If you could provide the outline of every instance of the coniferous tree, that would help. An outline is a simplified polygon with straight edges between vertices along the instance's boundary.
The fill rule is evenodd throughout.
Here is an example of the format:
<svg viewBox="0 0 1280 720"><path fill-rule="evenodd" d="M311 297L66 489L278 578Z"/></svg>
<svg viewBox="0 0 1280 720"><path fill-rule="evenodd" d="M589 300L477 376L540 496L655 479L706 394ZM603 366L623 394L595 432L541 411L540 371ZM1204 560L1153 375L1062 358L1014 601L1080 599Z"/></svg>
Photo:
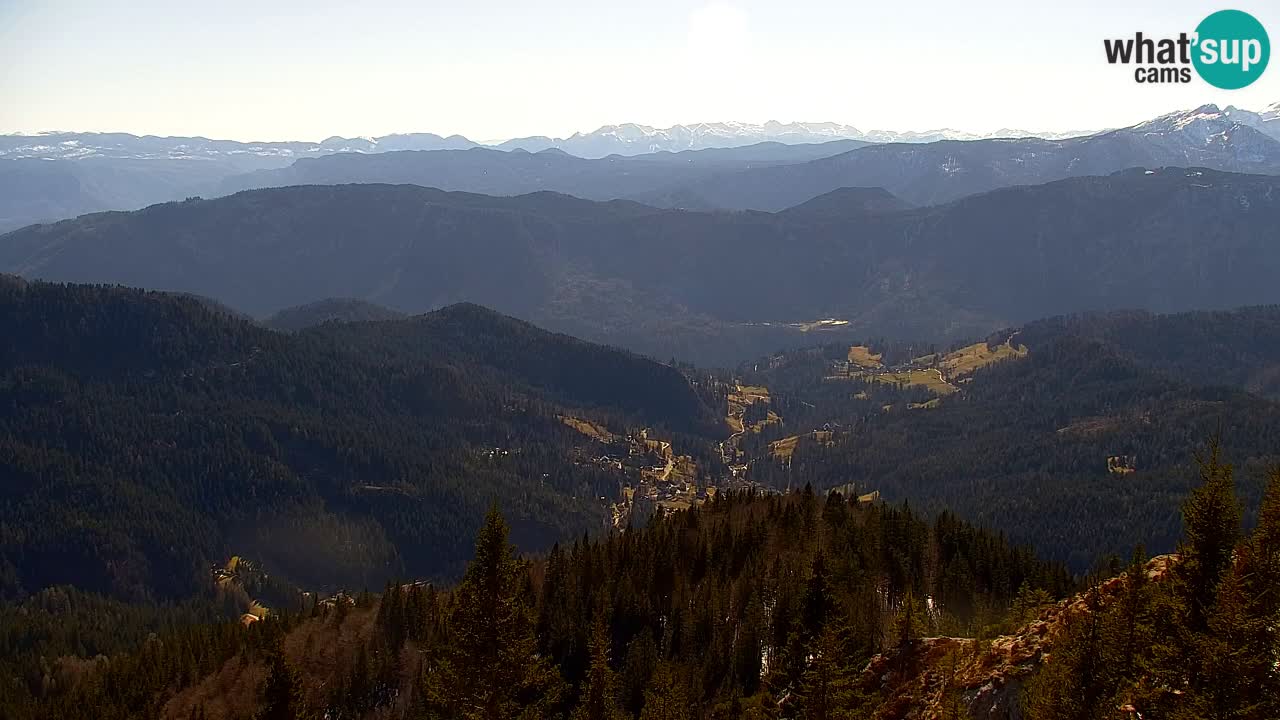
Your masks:
<svg viewBox="0 0 1280 720"><path fill-rule="evenodd" d="M312 716L307 709L300 678L297 672L288 662L280 646L268 652L268 675L262 687L260 701L263 707L255 716L255 720L309 720Z"/></svg>
<svg viewBox="0 0 1280 720"><path fill-rule="evenodd" d="M732 672L736 685L742 689L742 694L746 696L754 695L760 687L761 661L763 651L764 623L764 609L758 598L753 596L748 602L743 616L735 629L733 653Z"/></svg>
<svg viewBox="0 0 1280 720"><path fill-rule="evenodd" d="M1119 664L1118 671L1128 682L1138 678L1140 666L1147 658L1146 648L1151 643L1150 590L1145 568L1146 562L1145 548L1140 544L1134 551L1126 571L1116 619L1113 641L1119 644Z"/></svg>
<svg viewBox="0 0 1280 720"><path fill-rule="evenodd" d="M1087 592L1087 613L1076 622L1068 624L1065 637L1059 638L1049 662L1032 682L1026 701L1026 715L1029 720L1097 720L1108 717L1114 708L1114 663L1106 652L1108 645L1099 590L1096 584Z"/></svg>
<svg viewBox="0 0 1280 720"><path fill-rule="evenodd" d="M1024 581L1020 587L1017 595L1014 600L1010 615L1010 620L1015 628L1035 619L1041 609L1052 602L1053 598L1049 593L1041 588L1032 588L1028 582Z"/></svg>
<svg viewBox="0 0 1280 720"><path fill-rule="evenodd" d="M1174 571L1182 599L1186 606L1187 624L1191 631L1198 633L1206 630L1218 584L1229 566L1240 533L1240 510L1235 494L1232 466L1222 460L1220 445L1216 439L1211 442L1208 455L1198 461L1202 484L1193 491L1183 507L1184 538L1179 547L1179 560Z"/></svg>
<svg viewBox="0 0 1280 720"><path fill-rule="evenodd" d="M1199 658L1199 672L1196 680L1182 697L1175 717L1188 720L1192 718L1207 720L1250 720L1262 717L1258 712L1263 680L1270 669L1268 628L1260 626L1261 620L1250 615L1240 564L1228 570L1219 583L1212 614L1208 620L1208 632L1197 637L1196 642Z"/></svg>
<svg viewBox="0 0 1280 720"><path fill-rule="evenodd" d="M638 720L691 720L694 716L693 709L683 683L676 669L667 664L661 664L655 671L645 692L645 701Z"/></svg>
<svg viewBox="0 0 1280 720"><path fill-rule="evenodd" d="M823 551L819 549L813 560L810 575L802 602L802 617L803 629L807 639L817 638L821 633L831 608L831 592L829 588L829 578ZM812 502L811 497L805 497L804 503Z"/></svg>
<svg viewBox="0 0 1280 720"><path fill-rule="evenodd" d="M1241 563L1245 597L1253 627L1266 632L1266 636L1254 636L1254 645L1259 655L1257 687L1261 695L1258 711L1263 717L1280 717L1280 640L1277 635L1280 630L1280 466L1271 470L1256 526L1249 542L1245 547Z"/></svg>
<svg viewBox="0 0 1280 720"><path fill-rule="evenodd" d="M590 662L577 705L571 716L571 720L622 720L624 716L617 704L615 675L610 665L610 660L608 628L604 620L602 612L598 612L592 626L589 648Z"/></svg>
<svg viewBox="0 0 1280 720"><path fill-rule="evenodd" d="M539 652L531 617L532 611L522 593L521 567L509 546L507 526L495 506L490 509L477 539L475 555L456 591L450 622L452 633L449 663L440 667L443 693L467 720L508 720L512 718L540 718L561 700L563 685L558 673Z"/></svg>
<svg viewBox="0 0 1280 720"><path fill-rule="evenodd" d="M644 702L645 690L659 662L658 648L653 638L652 632L645 629L628 644L619 681L621 698L625 709L634 716L639 713Z"/></svg>
<svg viewBox="0 0 1280 720"><path fill-rule="evenodd" d="M812 655L803 677L798 695L802 719L807 720L832 720L849 717L856 704L857 694L855 686L856 674L844 641L834 623L828 623L815 642Z"/></svg>
<svg viewBox="0 0 1280 720"><path fill-rule="evenodd" d="M909 588L904 595L894 619L892 636L894 647L905 650L917 639L922 635L926 627L926 622L922 605L916 599L913 591Z"/></svg>

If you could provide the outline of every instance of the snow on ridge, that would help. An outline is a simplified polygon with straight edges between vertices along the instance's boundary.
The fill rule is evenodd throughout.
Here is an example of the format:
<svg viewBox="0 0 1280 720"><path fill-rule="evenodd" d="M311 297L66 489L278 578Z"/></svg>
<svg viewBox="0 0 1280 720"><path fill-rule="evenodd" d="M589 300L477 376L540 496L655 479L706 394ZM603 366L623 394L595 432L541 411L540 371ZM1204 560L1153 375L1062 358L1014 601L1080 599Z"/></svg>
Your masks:
<svg viewBox="0 0 1280 720"><path fill-rule="evenodd" d="M687 123L661 128L635 123L608 124L588 132L574 132L569 138L531 137L485 143L480 146L508 148L523 147L531 151L554 148L582 157L605 157L612 154L632 155L641 153L739 147L764 142L791 144L828 142L843 139L885 143L920 143L924 142L1038 138L1054 140L1091 135L1094 131L1060 132L1031 132L1009 127L982 133L943 128L920 131L866 130L835 122L768 121L761 123L735 121ZM39 157L49 159L74 159L90 157L143 159L173 157L175 152L186 158L214 158L275 157L284 162L336 153L374 153L400 149L466 146L469 141L456 135L444 138L428 133L395 134L379 137L331 137L319 142L240 142L199 137L174 137L138 136L125 133L78 133L61 130L22 134L0 134L0 157ZM1280 140L1280 101L1258 112L1209 104L1190 110L1179 110L1132 126L1129 130L1160 135L1177 135L1179 141L1194 144L1222 141L1224 129L1245 125Z"/></svg>

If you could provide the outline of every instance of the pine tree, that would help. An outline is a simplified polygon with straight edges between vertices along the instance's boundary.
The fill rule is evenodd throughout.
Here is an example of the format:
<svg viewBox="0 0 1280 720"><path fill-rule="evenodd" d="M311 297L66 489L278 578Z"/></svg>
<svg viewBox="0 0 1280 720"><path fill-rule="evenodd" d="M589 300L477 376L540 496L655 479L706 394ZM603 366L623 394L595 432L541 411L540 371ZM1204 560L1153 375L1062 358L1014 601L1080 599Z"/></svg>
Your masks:
<svg viewBox="0 0 1280 720"><path fill-rule="evenodd" d="M572 720L622 720L624 715L617 706L615 677L609 663L609 639L607 626L604 621L602 612L598 612L593 622L589 645L590 663L577 706L571 716Z"/></svg>
<svg viewBox="0 0 1280 720"><path fill-rule="evenodd" d="M1220 444L1215 440L1210 443L1209 455L1198 460L1202 484L1193 491L1183 507L1184 537L1178 549L1180 558L1174 570L1179 592L1186 607L1187 627L1193 633L1205 633L1219 582L1230 565L1232 556L1240 531L1240 509L1235 495L1232 465L1222 462Z"/></svg>
<svg viewBox="0 0 1280 720"><path fill-rule="evenodd" d="M645 693L645 701L638 720L691 720L694 716L687 692L674 668L666 664L662 664L656 669Z"/></svg>
<svg viewBox="0 0 1280 720"><path fill-rule="evenodd" d="M1280 517L1280 470L1275 470L1270 475L1257 526L1250 537L1237 546L1232 564L1220 581L1206 632L1195 636L1199 670L1184 703L1188 713L1198 713L1205 718L1237 720L1280 717L1280 672L1276 664L1280 657L1280 646L1276 641L1276 628L1280 626L1280 549L1275 545Z"/></svg>
<svg viewBox="0 0 1280 720"><path fill-rule="evenodd" d="M450 625L453 633L449 663L440 667L453 677L443 676L445 696L451 696L467 720L503 720L540 717L561 700L563 685L558 673L539 652L531 617L532 611L522 593L522 568L513 555L506 524L495 506L490 509L477 539L475 555L456 591Z"/></svg>
<svg viewBox="0 0 1280 720"><path fill-rule="evenodd" d="M1145 651L1151 641L1149 610L1150 602L1150 590L1145 568L1146 562L1145 548L1140 544L1134 551L1125 574L1125 580L1119 601L1114 639L1119 645L1120 664L1118 670L1127 681L1137 680L1139 672L1139 661L1148 655Z"/></svg>
<svg viewBox="0 0 1280 720"><path fill-rule="evenodd" d="M917 639L921 636L926 626L922 605L916 599L912 590L907 589L894 620L892 635L894 646L901 650L905 650Z"/></svg>
<svg viewBox="0 0 1280 720"><path fill-rule="evenodd" d="M1086 613L1067 625L1065 636L1058 639L1048 662L1031 684L1026 700L1026 717L1030 720L1093 720L1108 717L1116 704L1114 700L1118 684L1114 660L1109 653L1102 607L1097 584L1088 591Z"/></svg>
<svg viewBox="0 0 1280 720"><path fill-rule="evenodd" d="M1270 633L1261 620L1250 615L1240 564L1236 565L1221 579L1207 633L1197 637L1200 672L1195 682L1183 697L1178 717L1211 720L1249 720L1262 717L1258 713L1264 679L1271 669L1269 657Z"/></svg>
<svg viewBox="0 0 1280 720"><path fill-rule="evenodd" d="M646 628L628 644L620 680L622 701L625 707L633 716L638 714L643 705L645 689L659 662L658 649L651 632Z"/></svg>
<svg viewBox="0 0 1280 720"><path fill-rule="evenodd" d="M1020 587L1018 593L1015 597L1010 614L1010 620L1016 628L1036 619L1041 609L1052 602L1053 598L1048 592L1041 588L1032 588L1029 582L1024 581Z"/></svg>
<svg viewBox="0 0 1280 720"><path fill-rule="evenodd" d="M383 635L391 646L397 650L402 646L409 632L406 610L406 593L396 582L388 582L379 604L376 622Z"/></svg>
<svg viewBox="0 0 1280 720"><path fill-rule="evenodd" d="M1280 641L1276 640L1280 621L1280 466L1271 471L1255 528L1241 560L1245 596L1248 603L1250 617L1256 628L1266 629L1271 639L1270 644L1257 637L1263 674L1258 683L1262 698L1258 709L1262 716L1272 718L1280 717Z"/></svg>
<svg viewBox="0 0 1280 720"><path fill-rule="evenodd" d="M733 644L732 674L737 686L741 688L744 696L754 695L759 690L764 631L764 609L758 597L753 596L748 602L743 616L735 629Z"/></svg>
<svg viewBox="0 0 1280 720"><path fill-rule="evenodd" d="M851 664L852 658L846 649L844 640L833 622L824 627L814 646L811 659L804 673L798 695L801 717L807 720L831 720L848 717L858 701L855 687L856 673Z"/></svg>
<svg viewBox="0 0 1280 720"><path fill-rule="evenodd" d="M966 662L974 662L977 657L977 645L974 643L967 646L958 646L949 651L939 665L942 669L942 684L939 720L969 720L970 716L965 690L960 681L962 668Z"/></svg>
<svg viewBox="0 0 1280 720"><path fill-rule="evenodd" d="M1259 512L1256 526L1251 536L1254 543L1258 545L1261 557L1271 560L1280 559L1280 467L1275 467L1268 474L1268 483Z"/></svg>
<svg viewBox="0 0 1280 720"><path fill-rule="evenodd" d="M821 633L831 608L831 593L824 553L819 548L812 563L811 572L805 591L802 603L802 621L806 639L816 639Z"/></svg>
<svg viewBox="0 0 1280 720"><path fill-rule="evenodd" d="M260 697L262 708L255 716L255 720L309 720L312 716L307 710L301 682L297 672L285 659L282 648L278 647L268 652L268 676L261 690Z"/></svg>

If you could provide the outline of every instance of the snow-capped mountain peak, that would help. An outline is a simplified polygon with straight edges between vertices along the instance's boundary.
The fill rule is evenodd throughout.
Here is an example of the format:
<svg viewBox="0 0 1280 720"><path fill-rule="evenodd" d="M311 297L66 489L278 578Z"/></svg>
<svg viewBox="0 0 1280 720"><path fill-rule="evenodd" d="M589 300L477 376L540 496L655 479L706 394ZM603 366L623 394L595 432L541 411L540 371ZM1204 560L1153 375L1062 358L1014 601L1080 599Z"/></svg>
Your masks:
<svg viewBox="0 0 1280 720"><path fill-rule="evenodd" d="M1210 143L1235 128L1243 126L1256 130L1276 140L1280 140L1280 114L1277 110L1279 103L1259 113L1230 106L1222 108L1214 104L1206 104L1192 110L1176 111L1133 126L1130 130L1152 134L1177 134L1189 142L1200 143Z"/></svg>
<svg viewBox="0 0 1280 720"><path fill-rule="evenodd" d="M319 142L239 142L196 137L137 136L124 133L81 133L58 131L0 134L0 159L38 158L43 159L122 158L133 159L211 159L229 162L243 170L285 166L297 159L337 153L374 153L401 150L444 150L489 147L502 150L522 149L532 153L554 148L583 158L601 158L612 154L633 155L662 151L674 152L712 148L733 148L765 142L795 144L853 140L875 143L917 143L938 141L1036 137L1052 140L1095 134L1091 131L1065 132L1032 132L1008 127L989 133L975 133L946 128L923 131L862 130L854 126L832 122L785 122L770 120L760 124L736 121L692 123L661 128L637 123L611 124L564 138L538 136L480 144L459 135L444 137L430 133L410 133L371 137L331 137ZM1176 136L1178 141L1204 145L1234 127L1246 126L1280 141L1280 101L1258 112L1212 104L1166 114L1126 129L1132 131Z"/></svg>

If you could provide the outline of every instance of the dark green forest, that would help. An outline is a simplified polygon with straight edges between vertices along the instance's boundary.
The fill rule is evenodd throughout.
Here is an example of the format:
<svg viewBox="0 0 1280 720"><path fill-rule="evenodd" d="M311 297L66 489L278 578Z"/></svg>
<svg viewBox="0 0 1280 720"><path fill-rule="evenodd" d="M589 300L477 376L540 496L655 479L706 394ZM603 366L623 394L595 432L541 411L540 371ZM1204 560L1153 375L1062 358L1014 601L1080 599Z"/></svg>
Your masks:
<svg viewBox="0 0 1280 720"><path fill-rule="evenodd" d="M1199 461L1200 483L1182 505L1187 525L1176 555L1149 565L1140 546L1129 562L1098 569L1080 586L1062 568L944 514L931 522L905 509L801 491L784 496L730 495L626 533L573 542L534 560L516 554L501 515L493 508L477 536L474 556L459 584L446 590L424 583L388 583L379 597L338 598L250 626L190 626L156 635L138 650L100 661L73 684L13 683L1 709L14 718L499 718L709 719L714 718L902 718L926 702L943 716L1051 720L1147 717L1264 720L1275 717L1280 679L1273 628L1280 619L1280 469L1272 474L1255 530L1243 533L1231 467L1214 444ZM920 655L943 635L970 637L980 650L1002 632L1043 633L1042 610L1070 607L1047 637L1050 650L1035 660L1038 670L1012 704L977 709L954 670L959 658ZM904 704L893 684L918 675L943 683ZM230 666L255 669L220 682Z"/></svg>
<svg viewBox="0 0 1280 720"><path fill-rule="evenodd" d="M1211 312L1207 311L1163 315L1141 311L1091 313L1057 317L1031 323L1021 328L1017 339L1034 346L1047 344L1065 334L1098 341L1112 351L1140 365L1165 373L1190 384L1203 386L1216 385L1237 387L1274 399L1280 398L1280 319L1280 306L1270 305Z"/></svg>
<svg viewBox="0 0 1280 720"><path fill-rule="evenodd" d="M60 285L0 278L0 334L23 341L0 346L0 709L5 718L779 718L894 717L909 678L942 684L931 700L959 709L971 695L939 668L936 639L968 644L969 659L1077 591L1090 612L1045 636L1063 644L1017 698L1031 718L1097 718L1129 705L1157 717L1212 717L1211 708L1234 706L1235 718L1267 719L1274 672L1262 663L1274 623L1276 475L1280 406L1266 396L1278 315L1274 308L1173 316L1126 314L1056 318L991 337L1028 343L1028 356L981 368L936 403L925 389L826 377L848 345L782 353L732 373L664 363L557 334L467 303L412 318L312 324L287 333L266 329L205 299L105 286ZM569 413L620 433L643 427L696 459L702 485L725 479L726 399L734 382L766 385L783 423L740 438L755 488L712 493L706 504L610 533L607 513L624 477L590 458L614 451L561 422ZM1183 558L1142 590L1128 590L1146 552ZM803 440L787 462L770 458L770 440L824 427L831 441ZM889 363L947 348L874 340ZM252 558L236 586L215 585L214 570L236 554ZM263 620L242 619L251 598L271 605ZM1109 457L1132 458L1133 472L1109 472ZM1118 559L1141 545L1127 574ZM1207 349L1205 358L1181 348L1189 341ZM1196 449L1220 436L1201 463Z"/></svg>
<svg viewBox="0 0 1280 720"><path fill-rule="evenodd" d="M1137 546L1116 596L1104 604L1100 580L1095 580L1083 595L1087 612L1067 627L1043 672L1031 684L1025 702L1028 720L1073 720L1150 717L1178 720L1267 720L1280 716L1280 647L1275 634L1280 621L1280 468L1272 471L1256 527L1249 533L1241 532L1241 507L1235 493L1234 470L1215 446L1200 462L1201 483L1183 505L1186 529L1171 567L1162 574L1153 574L1145 563L1145 550Z"/></svg>
<svg viewBox="0 0 1280 720"><path fill-rule="evenodd" d="M278 334L217 312L189 298L117 288L13 283L0 287L0 335L22 341L0 345L0 595L15 600L46 587L67 585L132 600L171 600L208 586L210 565L247 549L296 584L316 588L380 586L389 576L456 578L470 554L469 540L490 501L504 502L520 546L537 550L564 536L604 527L604 508L597 498L618 493L618 478L568 457L581 438L556 419L570 410L618 427L647 425L685 434L689 444L716 427L713 415L681 373L643 358L550 334L474 306L456 306L420 318L361 326L327 326L295 335Z"/></svg>
<svg viewBox="0 0 1280 720"><path fill-rule="evenodd" d="M873 654L929 633L991 635L1008 626L1010 608L1032 596L1046 601L1074 590L1074 582L1062 566L1038 561L1031 552L945 514L931 521L906 509L850 502L838 494L822 497L807 490L787 496L732 495L630 532L558 545L533 561L515 554L505 521L494 509L479 532L473 559L457 587L446 590L427 584L388 584L380 597L316 605L242 629L204 624L162 631L139 649L100 662L79 684L58 685L27 671L10 689L7 717L115 718L173 716L179 704L194 717L222 717L226 708L218 702L194 703L199 693L181 691L241 652L270 670L258 694L263 717L363 717L380 706L413 717L726 717L777 717L778 702L788 695L802 712L816 678L811 657L824 644L839 642L848 667L862 666ZM281 635L308 623L333 626L376 604L375 624L333 677L298 677L305 658L283 658ZM9 626L10 650L21 654L23 635ZM66 651L77 646L57 635L47 647ZM279 703L291 706L285 714L272 714ZM284 676L285 691L275 687L278 672Z"/></svg>
<svg viewBox="0 0 1280 720"><path fill-rule="evenodd" d="M991 342L1003 342L1012 333L1030 348L1029 356L980 369L932 408L910 408L937 397L923 388L827 379L831 361L844 358L848 345L795 351L745 369L744 382L770 387L774 409L787 424L745 439L745 448L763 458L769 441L809 429L836 429L833 445L804 441L788 463L760 460L752 464L752 477L773 488L812 482L819 489L852 485L934 512L947 509L973 521L1004 530L1016 541L1031 543L1046 557L1066 562L1077 572L1085 572L1106 553L1124 556L1140 542L1156 553L1172 551L1182 530L1178 506L1197 480L1191 449L1217 433L1223 437L1224 451L1237 460L1240 493L1248 508L1257 508L1268 469L1280 460L1280 404L1256 394L1258 379L1273 372L1280 311L1272 307L1162 317L1136 313L1051 320L996 334ZM880 341L872 343L890 363L949 348ZM1109 457L1124 457L1135 472L1118 474L1107 471Z"/></svg>

